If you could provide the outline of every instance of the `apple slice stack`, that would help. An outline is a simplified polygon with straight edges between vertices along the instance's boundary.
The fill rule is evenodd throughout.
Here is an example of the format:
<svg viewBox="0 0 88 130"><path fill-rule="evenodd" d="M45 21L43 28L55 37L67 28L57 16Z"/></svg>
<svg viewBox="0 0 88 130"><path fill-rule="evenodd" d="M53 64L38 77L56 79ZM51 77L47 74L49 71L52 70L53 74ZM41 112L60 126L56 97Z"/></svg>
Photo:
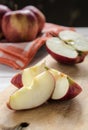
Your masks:
<svg viewBox="0 0 88 130"><path fill-rule="evenodd" d="M66 100L71 99L78 95L82 90L80 86L67 75L63 73L59 72L59 71L52 68L48 68L45 64L45 62L41 63L40 63L29 68L25 69L21 72L14 76L11 81L12 84L19 88L18 90L13 93L10 97L8 102L7 105L10 109L17 110L29 109L37 107L44 103L49 99L51 98L53 100Z"/></svg>
<svg viewBox="0 0 88 130"><path fill-rule="evenodd" d="M52 57L58 61L62 63L70 64L74 64L82 62L87 54L88 54L88 40L76 32L68 30L63 30L65 31L61 31L58 35L58 37L53 37L47 40L46 42L46 46L47 50Z"/></svg>

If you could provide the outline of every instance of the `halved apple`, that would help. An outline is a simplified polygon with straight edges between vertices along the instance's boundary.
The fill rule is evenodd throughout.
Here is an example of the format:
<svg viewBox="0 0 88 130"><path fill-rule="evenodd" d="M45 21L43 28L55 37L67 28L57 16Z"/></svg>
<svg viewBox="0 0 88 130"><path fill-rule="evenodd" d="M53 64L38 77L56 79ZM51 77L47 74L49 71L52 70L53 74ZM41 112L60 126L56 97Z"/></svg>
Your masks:
<svg viewBox="0 0 88 130"><path fill-rule="evenodd" d="M88 54L88 41L82 36L77 33L77 32L65 30L66 31L61 31L58 36L59 37L55 37L49 38L46 42L46 47L49 54L55 59L59 62L67 64L74 64L82 62L87 54Z"/></svg>
<svg viewBox="0 0 88 130"><path fill-rule="evenodd" d="M30 109L33 108L37 107L46 102L50 97L53 92L55 84L55 80L52 74L48 71L45 71L35 77L31 83L31 85L27 87L23 87L11 95L8 103L9 108L13 109L14 110Z"/></svg>
<svg viewBox="0 0 88 130"><path fill-rule="evenodd" d="M82 90L83 89L79 86L81 85L79 85L72 79L67 75L63 73L61 73L54 69L50 69L49 71L54 75L56 82L54 91L52 95L51 99L56 100L66 100L71 99L77 96Z"/></svg>
<svg viewBox="0 0 88 130"><path fill-rule="evenodd" d="M11 79L11 83L17 87L20 88L23 86L29 86L31 83L34 77L36 76L45 70L45 65L46 67L45 62L40 62L42 63L39 63L31 67L25 69L19 73L12 77L14 78Z"/></svg>

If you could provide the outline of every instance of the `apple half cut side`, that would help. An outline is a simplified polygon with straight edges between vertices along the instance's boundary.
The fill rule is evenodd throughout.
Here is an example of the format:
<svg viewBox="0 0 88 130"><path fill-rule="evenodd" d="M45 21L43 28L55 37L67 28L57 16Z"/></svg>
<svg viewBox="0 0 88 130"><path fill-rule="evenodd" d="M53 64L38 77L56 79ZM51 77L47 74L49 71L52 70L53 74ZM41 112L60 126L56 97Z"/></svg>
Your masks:
<svg viewBox="0 0 88 130"><path fill-rule="evenodd" d="M51 99L56 100L63 100L63 101L74 98L75 97L82 91L82 88L79 86L81 85L79 85L72 79L68 76L62 73L61 73L54 69L50 69L50 72L54 75L56 82L54 91L51 97Z"/></svg>
<svg viewBox="0 0 88 130"><path fill-rule="evenodd" d="M58 35L58 37L54 37L47 40L46 43L47 50L52 57L58 61L62 63L70 64L74 64L82 62L87 54L88 54L88 40L81 35L76 32L68 30L63 30L65 31L61 31Z"/></svg>
<svg viewBox="0 0 88 130"><path fill-rule="evenodd" d="M8 104L7 102L7 106L11 109L16 110L21 110L34 108L39 106L46 102L51 96L52 92L53 94L55 84L55 80L53 75L48 71L45 71L35 77L32 82L30 86L26 87L22 87L22 88L17 90L16 92L11 95Z"/></svg>
<svg viewBox="0 0 88 130"><path fill-rule="evenodd" d="M63 31L61 31L58 36L59 36L59 38L69 45L71 45L74 49L75 47L75 50L85 53L87 53L88 55L88 41L85 37L78 33L73 31L67 30Z"/></svg>
<svg viewBox="0 0 88 130"><path fill-rule="evenodd" d="M78 57L78 54L76 50L70 46L66 44L61 40L57 37L51 37L53 38L49 38L46 42L46 47L49 54L58 61L62 63L66 63L70 64L71 63L75 63Z"/></svg>
<svg viewBox="0 0 88 130"><path fill-rule="evenodd" d="M18 88L20 88L24 86L30 86L31 82L32 82L33 78L44 71L45 71L45 66L46 68L45 62L46 61L39 63L38 63L35 65L31 67L25 69L19 73L12 77L11 82L12 84Z"/></svg>

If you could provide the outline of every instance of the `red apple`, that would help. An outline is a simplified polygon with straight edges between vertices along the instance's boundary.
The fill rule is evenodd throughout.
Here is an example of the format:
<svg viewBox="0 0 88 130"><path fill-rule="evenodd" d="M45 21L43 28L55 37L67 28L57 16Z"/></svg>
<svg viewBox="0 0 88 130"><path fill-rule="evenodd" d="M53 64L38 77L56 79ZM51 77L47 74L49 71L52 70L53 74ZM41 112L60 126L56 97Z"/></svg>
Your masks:
<svg viewBox="0 0 88 130"><path fill-rule="evenodd" d="M67 64L74 64L82 62L87 54L88 54L88 41L82 36L75 32L71 31L64 30L66 31L61 31L58 36L59 37L54 37L47 40L46 43L46 47L49 54L55 59L59 62Z"/></svg>
<svg viewBox="0 0 88 130"><path fill-rule="evenodd" d="M27 9L32 11L35 15L38 21L39 28L38 32L41 32L42 28L43 29L46 19L43 13L37 8L31 5L30 5L28 6L27 6L23 8L24 10Z"/></svg>
<svg viewBox="0 0 88 130"><path fill-rule="evenodd" d="M38 25L37 20L35 16L31 11L27 10L18 10L16 11L12 11L7 13L3 16L2 23L2 29L5 36L8 41L13 42L20 42L29 41L35 39L37 35L38 31Z"/></svg>
<svg viewBox="0 0 88 130"><path fill-rule="evenodd" d="M11 11L8 7L4 5L0 5L0 38L2 38L3 34L1 24L2 26L2 19L5 13L9 12L10 11Z"/></svg>

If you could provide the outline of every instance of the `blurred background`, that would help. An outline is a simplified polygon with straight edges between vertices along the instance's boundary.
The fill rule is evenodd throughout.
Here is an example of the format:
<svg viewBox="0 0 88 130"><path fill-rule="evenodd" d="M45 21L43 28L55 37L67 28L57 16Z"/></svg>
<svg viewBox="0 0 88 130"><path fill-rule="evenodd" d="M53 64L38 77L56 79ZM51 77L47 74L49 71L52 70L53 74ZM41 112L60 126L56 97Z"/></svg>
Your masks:
<svg viewBox="0 0 88 130"><path fill-rule="evenodd" d="M10 8L14 10L23 8L25 6L29 5L33 5L40 9L45 15L48 23L49 22L50 22L58 24L65 26L83 27L88 27L88 1L86 0L0 0L0 4L2 4L6 5Z"/></svg>

